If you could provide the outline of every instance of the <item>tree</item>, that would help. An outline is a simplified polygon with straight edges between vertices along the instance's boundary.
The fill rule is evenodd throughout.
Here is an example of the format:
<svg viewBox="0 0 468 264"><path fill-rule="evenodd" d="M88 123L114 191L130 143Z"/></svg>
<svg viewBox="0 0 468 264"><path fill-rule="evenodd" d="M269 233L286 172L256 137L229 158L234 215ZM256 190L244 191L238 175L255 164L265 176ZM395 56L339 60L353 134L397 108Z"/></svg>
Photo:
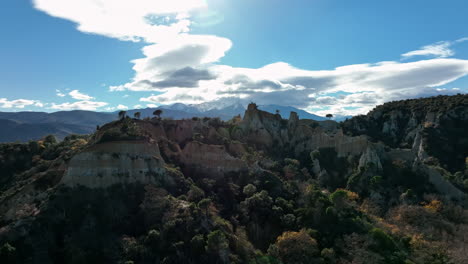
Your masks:
<svg viewBox="0 0 468 264"><path fill-rule="evenodd" d="M4 243L0 248L0 263L4 263L6 264L13 263L17 263L16 260L17 255L16 248L12 246L8 243Z"/></svg>
<svg viewBox="0 0 468 264"><path fill-rule="evenodd" d="M275 113L276 111L276 114L278 114L280 113L280 110L276 109Z"/></svg>
<svg viewBox="0 0 468 264"><path fill-rule="evenodd" d="M331 114L326 114L326 117L330 119L334 116Z"/></svg>
<svg viewBox="0 0 468 264"><path fill-rule="evenodd" d="M125 118L126 114L126 111L122 111L124 110L120 111L119 111L118 115L121 120Z"/></svg>
<svg viewBox="0 0 468 264"><path fill-rule="evenodd" d="M192 202L196 202L202 200L205 195L204 191L196 186L194 185L193 184L190 188L190 189L187 194L188 196L188 200Z"/></svg>
<svg viewBox="0 0 468 264"><path fill-rule="evenodd" d="M205 215L208 219L209 215L209 208L211 204L211 200L208 198L204 198L206 199L202 199L199 203L198 201L198 207L203 210L204 210L205 214Z"/></svg>
<svg viewBox="0 0 468 264"><path fill-rule="evenodd" d="M49 135L45 137L44 140L44 144L49 145L56 144L57 142L57 140L55 136L53 135Z"/></svg>
<svg viewBox="0 0 468 264"><path fill-rule="evenodd" d="M206 251L212 254L217 259L212 262L213 263L228 263L229 251L228 253L229 246L229 242L223 232L219 230L215 230L217 231L213 231L207 235Z"/></svg>
<svg viewBox="0 0 468 264"><path fill-rule="evenodd" d="M141 118L141 112L135 112L134 114L134 118L139 119Z"/></svg>
<svg viewBox="0 0 468 264"><path fill-rule="evenodd" d="M159 119L160 117L160 115L164 112L160 109L158 109L154 111L153 114L154 115L158 117Z"/></svg>
<svg viewBox="0 0 468 264"><path fill-rule="evenodd" d="M195 256L203 256L201 255L205 253L205 245L206 243L204 238L203 235L199 234L198 234L193 237L192 238L190 242L190 248L192 252Z"/></svg>
<svg viewBox="0 0 468 264"><path fill-rule="evenodd" d="M253 184L249 184L247 185L243 188L243 192L247 197L251 197L257 190L256 186L253 185Z"/></svg>
<svg viewBox="0 0 468 264"><path fill-rule="evenodd" d="M221 250L225 250L229 247L229 243L222 231L218 230L214 231L213 231L207 235L207 243L206 247L207 251L215 253L217 253Z"/></svg>
<svg viewBox="0 0 468 264"><path fill-rule="evenodd" d="M282 262L286 264L291 263L297 264L306 263L315 263L318 259L319 249L316 240L311 237L306 230L303 229L299 232L295 232L289 231L285 232L280 236L277 239L276 243L269 248L268 251L269 254L282 260Z"/></svg>

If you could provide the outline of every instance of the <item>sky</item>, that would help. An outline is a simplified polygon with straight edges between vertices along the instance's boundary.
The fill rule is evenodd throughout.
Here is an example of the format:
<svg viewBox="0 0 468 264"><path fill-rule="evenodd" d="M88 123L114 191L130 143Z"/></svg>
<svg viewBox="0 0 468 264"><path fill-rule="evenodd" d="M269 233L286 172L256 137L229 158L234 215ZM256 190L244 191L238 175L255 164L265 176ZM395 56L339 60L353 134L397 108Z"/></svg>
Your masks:
<svg viewBox="0 0 468 264"><path fill-rule="evenodd" d="M364 0L170 0L3 0L0 6L0 111L46 111L76 110L111 111L159 106L175 103L195 104L209 102L218 105L235 102L293 106L317 114L353 115L364 114L376 106L389 101L438 95L464 93L468 92L468 3L464 0L402 0L386 1Z"/></svg>

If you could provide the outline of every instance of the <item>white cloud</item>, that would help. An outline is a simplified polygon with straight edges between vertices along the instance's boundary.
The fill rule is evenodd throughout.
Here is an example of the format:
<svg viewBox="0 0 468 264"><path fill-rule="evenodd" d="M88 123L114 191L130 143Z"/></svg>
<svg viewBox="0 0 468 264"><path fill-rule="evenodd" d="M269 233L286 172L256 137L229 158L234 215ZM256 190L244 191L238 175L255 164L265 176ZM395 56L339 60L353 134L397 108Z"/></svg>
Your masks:
<svg viewBox="0 0 468 264"><path fill-rule="evenodd" d="M461 43L467 41L468 41L468 37L465 37L458 39L454 42L457 43Z"/></svg>
<svg viewBox="0 0 468 264"><path fill-rule="evenodd" d="M133 108L136 109L141 109L144 107L140 104L136 104L138 105L134 105Z"/></svg>
<svg viewBox="0 0 468 264"><path fill-rule="evenodd" d="M64 97L67 95L63 93L59 90L57 89L56 89L56 95L59 97Z"/></svg>
<svg viewBox="0 0 468 264"><path fill-rule="evenodd" d="M43 103L37 100L19 99L9 101L8 99L4 98L0 98L0 108L15 108L22 109L26 107L26 106L30 106L43 107L44 105Z"/></svg>
<svg viewBox="0 0 468 264"><path fill-rule="evenodd" d="M126 110L129 108L127 106L120 104L116 107L118 110Z"/></svg>
<svg viewBox="0 0 468 264"><path fill-rule="evenodd" d="M82 93L77 90L72 90L69 94L73 99L80 100L91 100L95 98L88 95Z"/></svg>
<svg viewBox="0 0 468 264"><path fill-rule="evenodd" d="M261 104L278 104L295 106L301 108L309 108L314 105L330 105L342 103L354 103L359 99L361 104L374 105L387 101L394 94L410 94L416 96L420 94L426 94L428 90L445 85L468 74L468 61L456 59L432 59L413 62L399 62L351 65L325 71L309 71L295 68L285 63L275 63L256 69L237 68L219 65L212 66L210 70L216 73L217 79L200 82L199 88L172 88L161 94L142 98L139 101L163 104L169 104L177 102L196 103L214 100L225 97L238 97L245 101L254 101ZM342 101L332 96L317 96L321 93L329 93L339 91L357 94L347 97L347 101ZM368 100L378 98L375 96L370 96L366 91L382 96L381 100ZM364 102L364 95L371 97Z"/></svg>
<svg viewBox="0 0 468 264"><path fill-rule="evenodd" d="M105 102L85 101L87 100L83 101L79 101L71 103L67 102L66 103L58 104L52 103L50 107L52 109L64 111L62 110L85 110L94 111L104 106L108 105L109 104Z"/></svg>
<svg viewBox="0 0 468 264"><path fill-rule="evenodd" d="M103 110L108 111L113 111L117 109L114 107L107 107Z"/></svg>
<svg viewBox="0 0 468 264"><path fill-rule="evenodd" d="M142 49L143 57L132 61L135 74L130 82L109 87L109 91L159 91L159 94L140 98L140 102L144 102L150 107L178 102L187 103L199 103L232 97L236 97L245 102L254 101L263 104L276 104L289 105L316 111L335 111L339 113L363 113L377 104L398 98L416 97L429 94L451 93L452 90L438 90L443 86L468 74L468 60L448 58L454 55L453 45L463 42L468 40L464 38L453 41L444 41L429 45L402 55L403 60L419 56L431 56L436 58L411 62L391 61L363 64L347 65L330 70L312 71L296 68L287 63L281 62L273 63L256 69L234 67L218 64L233 45L229 39L216 36L190 34L191 13L207 10L206 0L180 0L164 1L142 0L138 1L112 0L34 0L34 7L51 15L75 22L79 31L130 41L144 41L148 44ZM93 98L75 90L69 93L76 99L89 101ZM344 96L328 95L338 91L347 92Z"/></svg>
<svg viewBox="0 0 468 264"><path fill-rule="evenodd" d="M137 41L143 39L148 42L156 42L178 34L182 32L187 32L191 22L187 19L190 11L206 7L205 0L175 0L167 1L139 0L138 2L125 0L70 0L66 1L60 0L34 0L33 3L36 8L52 16L69 20L78 24L77 29L83 32L97 34L119 39ZM165 17L170 17L170 21L164 20L160 20Z"/></svg>
<svg viewBox="0 0 468 264"><path fill-rule="evenodd" d="M133 61L135 74L133 81L122 85L114 86L109 87L111 91L121 91L125 90L140 91L166 91L171 88L176 87L191 87L198 86L200 81L207 80L215 78L214 74L210 73L208 69L212 63L216 62L225 55L232 45L231 41L227 39L214 36L182 34L170 40L144 47L143 52L146 58L138 59Z"/></svg>
<svg viewBox="0 0 468 264"><path fill-rule="evenodd" d="M453 45L467 41L468 41L468 37L463 37L465 38L461 38L454 41L442 41L432 44L424 46L417 50L412 51L402 54L403 59L404 58L408 58L416 56L432 56L440 58L446 58L455 55L455 53L453 49L452 48Z"/></svg>
<svg viewBox="0 0 468 264"><path fill-rule="evenodd" d="M424 46L417 50L412 51L402 54L402 57L409 58L409 57L420 56L433 56L443 58L449 57L454 55L455 54L453 50L449 47L453 44L450 42L444 41L433 44Z"/></svg>
<svg viewBox="0 0 468 264"><path fill-rule="evenodd" d="M36 103L34 103L34 106L42 108L43 107L46 105L47 105L47 103L43 103L39 101L36 101Z"/></svg>

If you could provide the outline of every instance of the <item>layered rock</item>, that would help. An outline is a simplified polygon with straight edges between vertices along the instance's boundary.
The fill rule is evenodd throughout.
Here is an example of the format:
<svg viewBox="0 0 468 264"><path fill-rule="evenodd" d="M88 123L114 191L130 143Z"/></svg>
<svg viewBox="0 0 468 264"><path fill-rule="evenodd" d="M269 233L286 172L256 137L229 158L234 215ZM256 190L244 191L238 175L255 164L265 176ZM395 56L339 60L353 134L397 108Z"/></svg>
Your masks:
<svg viewBox="0 0 468 264"><path fill-rule="evenodd" d="M82 152L76 155L71 160L67 172L62 180L63 184L70 187L81 186L92 188L108 187L115 184L136 183L155 183L161 180L164 175L164 161L161 157L158 144L139 141L124 141L120 142L110 142L94 145Z"/></svg>
<svg viewBox="0 0 468 264"><path fill-rule="evenodd" d="M229 154L224 145L210 145L195 141L192 141L187 144L181 152L179 159L180 163L193 172L191 173L200 173L216 177L221 177L227 173L236 173L249 170L246 162Z"/></svg>

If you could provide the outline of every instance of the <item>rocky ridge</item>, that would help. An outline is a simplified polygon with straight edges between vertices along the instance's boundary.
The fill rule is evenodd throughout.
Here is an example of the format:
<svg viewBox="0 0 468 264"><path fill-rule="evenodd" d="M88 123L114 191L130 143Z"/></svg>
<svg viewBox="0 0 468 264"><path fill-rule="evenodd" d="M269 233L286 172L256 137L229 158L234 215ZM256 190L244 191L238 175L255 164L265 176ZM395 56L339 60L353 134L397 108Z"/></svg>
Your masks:
<svg viewBox="0 0 468 264"><path fill-rule="evenodd" d="M282 119L280 115L259 110L255 104L249 105L242 119L238 117L226 122L216 118L196 118L180 120L162 120L158 118L142 120L127 118L106 124L90 137L67 139L62 143L50 143L51 149L42 142L29 146L31 155L24 158L32 165L14 171L1 187L0 206L0 241L20 241L24 243L46 245L40 235L27 231L43 228L45 219L63 223L71 211L63 207L62 200L70 201L67 195L87 194L95 200L77 199L84 208L99 201L112 203L113 198L121 202L112 209L131 212L138 211L147 228L164 219L186 214L193 209L189 202L197 201L197 210L205 210L200 227L211 232L214 225L224 230L240 241L244 235L235 232L242 217L228 214L233 209L236 197L243 197L236 188L244 186L245 204L251 198L255 208L271 207L270 195L277 198L285 193L291 196L298 195L296 204L304 204L302 194L309 193L300 181L295 192L290 191L292 185L280 185L282 181L297 180L311 182L321 188L326 193L345 188L385 210L431 191L463 205L466 201L466 191L463 186L447 177L452 169L466 166L458 156L468 155L453 144L465 144L459 130L467 127L466 95L451 100L451 107L436 111L430 107L424 113L418 108L394 108L391 104L374 110L366 116L357 117L340 124L333 121L319 121L299 119L296 113L291 112L289 119ZM272 223L263 221L263 225L244 223L244 231L255 246L263 250L278 236ZM229 218L229 223L217 223L209 217L208 208L200 201L209 194L219 197L217 208L221 208L220 216ZM455 161L449 163L435 155L431 139L436 136L449 143L448 153L455 153ZM281 221L291 221L295 213L285 204L279 210L286 212ZM90 228L101 220L90 214L81 228ZM249 198L248 182L255 193L257 185L269 190L267 194L260 192ZM129 199L136 204L123 206L127 190L134 190ZM47 253L34 251L34 259L48 258ZM226 262L225 251L218 251L218 255ZM159 213L160 207L166 208L166 214ZM212 215L219 213L211 207ZM112 195L104 199L103 194Z"/></svg>

